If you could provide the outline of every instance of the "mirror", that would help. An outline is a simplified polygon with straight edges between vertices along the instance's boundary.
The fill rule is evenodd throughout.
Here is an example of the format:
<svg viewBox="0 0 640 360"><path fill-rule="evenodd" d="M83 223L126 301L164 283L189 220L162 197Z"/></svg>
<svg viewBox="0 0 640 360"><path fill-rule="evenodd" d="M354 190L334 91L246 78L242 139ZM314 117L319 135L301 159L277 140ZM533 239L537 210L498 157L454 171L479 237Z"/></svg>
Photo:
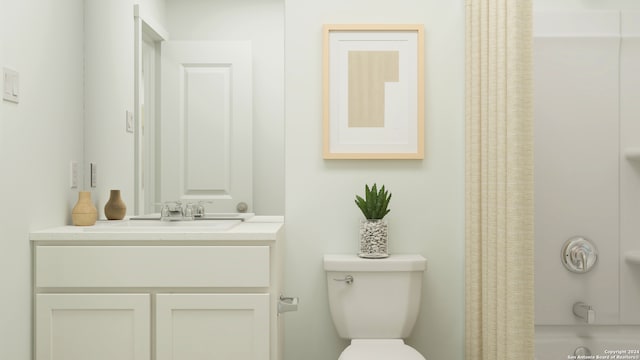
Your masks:
<svg viewBox="0 0 640 360"><path fill-rule="evenodd" d="M238 203L248 204L247 212L280 216L284 211L284 0L157 0L156 5L162 11L149 11L149 2L136 5L134 46L135 80L134 104L135 126L135 214L159 212L159 204L166 201L205 202L208 212L236 212Z"/></svg>

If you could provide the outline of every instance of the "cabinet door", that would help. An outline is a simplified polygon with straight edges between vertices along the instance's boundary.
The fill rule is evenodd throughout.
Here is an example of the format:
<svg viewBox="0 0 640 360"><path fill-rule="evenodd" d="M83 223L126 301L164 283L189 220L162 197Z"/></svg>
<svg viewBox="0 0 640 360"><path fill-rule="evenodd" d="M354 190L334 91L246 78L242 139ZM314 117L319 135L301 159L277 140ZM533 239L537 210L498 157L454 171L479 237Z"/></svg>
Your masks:
<svg viewBox="0 0 640 360"><path fill-rule="evenodd" d="M150 360L150 296L146 294L37 294L36 302L35 360L42 360Z"/></svg>
<svg viewBox="0 0 640 360"><path fill-rule="evenodd" d="M269 294L157 294L156 311L156 356L157 360L269 360Z"/></svg>

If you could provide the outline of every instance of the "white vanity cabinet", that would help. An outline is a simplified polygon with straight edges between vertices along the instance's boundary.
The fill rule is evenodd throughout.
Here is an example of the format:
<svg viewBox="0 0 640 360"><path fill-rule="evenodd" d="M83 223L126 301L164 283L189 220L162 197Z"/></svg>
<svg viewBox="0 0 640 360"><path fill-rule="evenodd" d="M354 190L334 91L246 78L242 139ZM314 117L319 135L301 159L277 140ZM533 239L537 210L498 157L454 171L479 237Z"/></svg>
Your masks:
<svg viewBox="0 0 640 360"><path fill-rule="evenodd" d="M34 348L36 360L84 360L88 359L173 360L225 359L244 360L278 360L282 358L281 340L282 330L277 305L281 290L281 262L282 222L254 223L240 224L225 232L158 233L90 231L75 227L64 227L31 234L34 264Z"/></svg>

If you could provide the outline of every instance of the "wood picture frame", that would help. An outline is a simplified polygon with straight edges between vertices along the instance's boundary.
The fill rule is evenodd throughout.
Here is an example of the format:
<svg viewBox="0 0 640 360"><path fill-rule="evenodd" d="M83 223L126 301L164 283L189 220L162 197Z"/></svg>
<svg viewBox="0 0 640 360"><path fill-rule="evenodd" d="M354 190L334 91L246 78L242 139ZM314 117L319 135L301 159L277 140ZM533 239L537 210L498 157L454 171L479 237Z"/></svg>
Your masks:
<svg viewBox="0 0 640 360"><path fill-rule="evenodd" d="M424 159L424 30L421 24L375 24L370 25L348 24L326 24L323 28L323 158L328 159Z"/></svg>

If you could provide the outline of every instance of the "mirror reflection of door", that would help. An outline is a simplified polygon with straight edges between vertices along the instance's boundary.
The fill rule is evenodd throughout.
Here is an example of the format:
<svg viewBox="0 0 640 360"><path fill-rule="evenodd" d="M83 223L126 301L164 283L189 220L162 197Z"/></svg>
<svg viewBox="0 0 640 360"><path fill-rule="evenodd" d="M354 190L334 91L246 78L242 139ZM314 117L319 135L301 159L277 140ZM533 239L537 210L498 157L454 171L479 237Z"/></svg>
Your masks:
<svg viewBox="0 0 640 360"><path fill-rule="evenodd" d="M160 52L161 42L168 38L168 33L154 22L150 23L140 15L140 9L134 5L135 23L134 87L135 119L135 164L134 181L135 185L134 214L145 214L160 211L155 205L159 198L159 190L156 186L155 180L159 175L159 168L156 164L156 157L160 145L158 119L160 112L160 92L158 88L160 84Z"/></svg>
<svg viewBox="0 0 640 360"><path fill-rule="evenodd" d="M143 32L141 48L141 74L139 94L140 100L140 118L138 130L140 135L139 140L141 146L137 147L139 160L138 173L139 178L138 201L141 207L139 213L149 213L157 211L154 204L159 196L156 190L154 179L159 176L158 169L155 165L156 161L155 154L159 153L155 144L159 145L156 122L156 117L159 112L157 108L159 104L156 100L158 95L156 88L159 82L159 51L160 43L156 41L147 33Z"/></svg>
<svg viewBox="0 0 640 360"><path fill-rule="evenodd" d="M185 202L205 201L207 212L236 212L237 203L246 203L251 211L252 201L252 71L251 43L245 42L164 41L161 45L161 105L160 128L155 130L161 145L156 144L156 164L159 168L159 176L154 176L154 183L148 186L153 189L156 203L179 200Z"/></svg>

